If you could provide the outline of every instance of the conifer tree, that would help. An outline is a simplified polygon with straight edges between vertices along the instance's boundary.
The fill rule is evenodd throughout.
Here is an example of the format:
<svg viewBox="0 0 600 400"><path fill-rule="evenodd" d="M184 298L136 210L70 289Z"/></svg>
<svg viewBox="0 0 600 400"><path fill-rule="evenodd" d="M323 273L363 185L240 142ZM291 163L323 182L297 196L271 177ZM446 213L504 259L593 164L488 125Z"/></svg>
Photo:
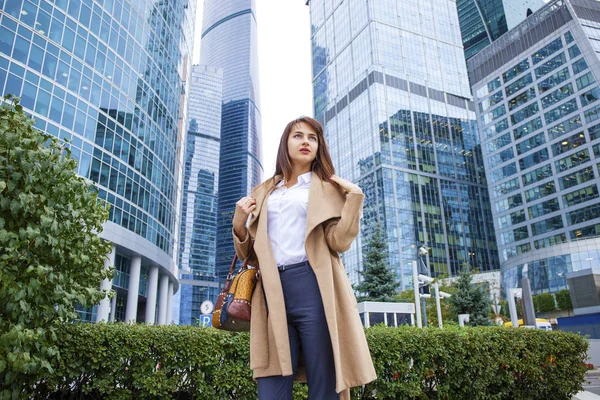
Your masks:
<svg viewBox="0 0 600 400"><path fill-rule="evenodd" d="M398 284L394 273L386 262L387 258L387 245L383 238L380 224L378 224L374 233L368 243L368 250L364 258L364 270L360 272L364 280L353 286L354 290L366 295L357 297L359 301L373 301L392 302L396 301L394 298Z"/></svg>
<svg viewBox="0 0 600 400"><path fill-rule="evenodd" d="M472 284L472 277L466 268L463 268L456 283L454 284L455 292L449 300L452 312L459 314L469 314L470 324L474 326L481 325L490 325L489 316L491 304L491 300L489 295L482 285Z"/></svg>

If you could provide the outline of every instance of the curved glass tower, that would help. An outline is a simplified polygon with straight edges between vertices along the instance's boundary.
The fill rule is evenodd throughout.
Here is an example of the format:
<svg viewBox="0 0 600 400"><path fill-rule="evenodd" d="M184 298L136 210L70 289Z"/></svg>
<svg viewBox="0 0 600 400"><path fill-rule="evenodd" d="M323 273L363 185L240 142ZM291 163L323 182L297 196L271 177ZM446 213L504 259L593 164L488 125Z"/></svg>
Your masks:
<svg viewBox="0 0 600 400"><path fill-rule="evenodd" d="M260 160L261 122L259 91L255 5L253 0L233 0L225 2L217 0L205 0L204 9L200 64L218 67L223 70L223 98L221 124L221 139L219 173L219 195L217 225L217 245L216 272L218 276L224 278L227 273L234 253L231 235L231 221L237 200L250 193L253 187L260 183L263 169Z"/></svg>
<svg viewBox="0 0 600 400"><path fill-rule="evenodd" d="M35 118L37 128L69 142L73 156L79 162L78 173L96 183L100 190L100 197L110 203L110 219L101 235L115 244L108 262L116 267L112 285L117 294L109 307L108 299L97 308L82 313L85 320L121 320L165 323L170 321L171 298L178 285L174 275L177 240L179 178L181 162L180 145L184 138L186 121L186 91L189 73L188 60L191 55L195 2L186 0L155 1L151 0L57 0L53 2L38 0L9 0L0 3L0 92L22 96L22 104Z"/></svg>
<svg viewBox="0 0 600 400"><path fill-rule="evenodd" d="M580 0L554 0L531 15L514 29L469 60L469 71L476 103L491 198L493 219L499 249L503 290L520 287L522 278L528 276L534 296L544 292L554 293L567 288L574 273L598 267L600 259L600 87L600 2Z"/></svg>

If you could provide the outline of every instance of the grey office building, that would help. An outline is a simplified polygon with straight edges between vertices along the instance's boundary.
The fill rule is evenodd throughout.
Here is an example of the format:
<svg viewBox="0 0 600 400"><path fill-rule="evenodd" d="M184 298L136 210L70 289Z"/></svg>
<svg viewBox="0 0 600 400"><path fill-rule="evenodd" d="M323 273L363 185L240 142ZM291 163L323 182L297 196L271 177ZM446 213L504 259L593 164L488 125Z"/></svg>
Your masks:
<svg viewBox="0 0 600 400"><path fill-rule="evenodd" d="M556 291L567 288L567 273L597 266L600 259L600 204L599 200L600 126L600 91L597 80L600 75L600 2L588 0L554 0L531 15L522 23L468 61L469 71L477 108L479 125L492 205L493 220L499 248L503 289L519 287L522 277L529 277L534 294Z"/></svg>
<svg viewBox="0 0 600 400"><path fill-rule="evenodd" d="M499 268L482 157L477 132L455 2L447 0L408 0L402 1L368 0L310 0L312 34L314 110L316 118L323 123L327 140L338 174L359 184L366 195L360 236L343 256L351 281L358 282L367 241L380 221L388 247L387 260L396 272L403 290L412 283L412 261L417 258L417 247L424 245L431 249L425 260L431 275L457 274L463 266L484 272Z"/></svg>

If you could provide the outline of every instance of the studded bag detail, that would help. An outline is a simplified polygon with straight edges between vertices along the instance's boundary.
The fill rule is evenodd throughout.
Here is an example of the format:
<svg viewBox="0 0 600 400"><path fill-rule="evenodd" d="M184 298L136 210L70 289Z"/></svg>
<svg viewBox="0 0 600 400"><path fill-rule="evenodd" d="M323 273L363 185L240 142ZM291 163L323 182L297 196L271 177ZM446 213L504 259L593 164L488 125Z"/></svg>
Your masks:
<svg viewBox="0 0 600 400"><path fill-rule="evenodd" d="M249 331L250 327L251 305L252 295L257 282L260 277L260 272L258 266L254 267L248 267L248 261L253 253L253 247L251 247L247 256L237 273L233 274L237 258L237 253L234 257L224 286L218 296L215 308L212 318L212 326L216 328L231 331Z"/></svg>

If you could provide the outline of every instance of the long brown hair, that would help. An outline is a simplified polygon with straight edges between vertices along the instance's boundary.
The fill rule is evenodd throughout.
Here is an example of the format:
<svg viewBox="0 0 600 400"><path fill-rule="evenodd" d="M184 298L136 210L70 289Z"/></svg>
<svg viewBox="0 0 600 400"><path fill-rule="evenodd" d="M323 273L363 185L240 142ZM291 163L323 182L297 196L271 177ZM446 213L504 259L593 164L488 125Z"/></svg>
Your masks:
<svg viewBox="0 0 600 400"><path fill-rule="evenodd" d="M317 174L322 181L336 182L330 181L330 177L335 174L335 169L332 162L324 136L322 125L317 120L307 116L302 116L289 122L285 128L281 137L276 162L276 168L274 176L279 175L283 175L286 179L290 176L292 171L291 160L288 149L288 138L295 126L300 123L305 123L313 128L318 137L318 149L317 154L311 165L311 171Z"/></svg>

